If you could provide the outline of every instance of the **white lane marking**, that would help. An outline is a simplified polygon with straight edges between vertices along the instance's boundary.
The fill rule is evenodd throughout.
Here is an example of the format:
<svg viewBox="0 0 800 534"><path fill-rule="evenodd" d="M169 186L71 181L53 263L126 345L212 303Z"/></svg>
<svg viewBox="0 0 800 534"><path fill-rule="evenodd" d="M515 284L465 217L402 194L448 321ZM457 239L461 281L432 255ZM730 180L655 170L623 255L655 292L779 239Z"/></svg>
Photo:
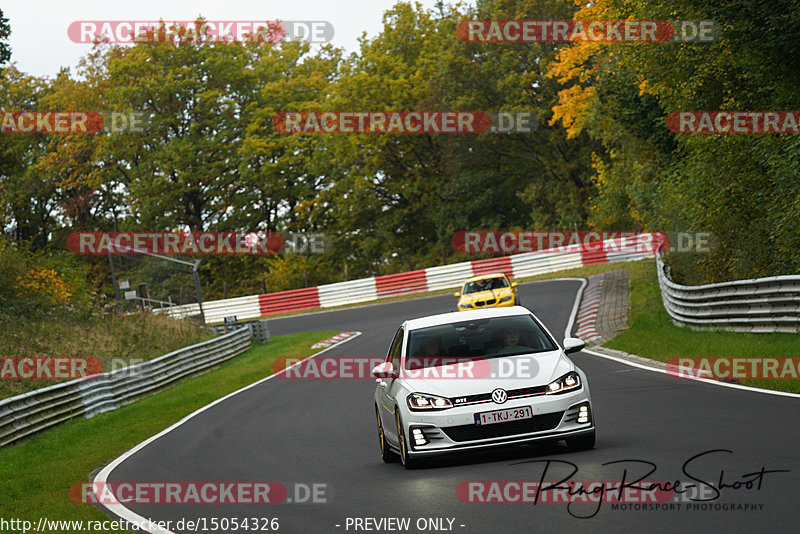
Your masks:
<svg viewBox="0 0 800 534"><path fill-rule="evenodd" d="M688 380L694 382L702 382L708 384L759 393L796 398L800 398L800 394L774 390L769 390L714 380L702 378L681 379L675 378L673 380ZM581 352L586 352L593 355L615 361L627 365L664 374L667 374L666 369L657 368L641 364L613 356L601 353L589 349L585 349Z"/></svg>
<svg viewBox="0 0 800 534"><path fill-rule="evenodd" d="M571 333L577 313L584 289L588 283L588 280L585 278L559 278L558 280L577 280L581 281L581 286L576 294L576 296L567 326L566 328L564 337L571 337Z"/></svg>
<svg viewBox="0 0 800 534"><path fill-rule="evenodd" d="M206 405L186 416L176 423L157 434L140 443L124 453L105 466L94 479L92 483L106 483L108 477L113 470L125 460L149 444L180 426L196 416L231 397L276 377L302 362L315 357L327 351L337 347L359 336L362 332L354 332L352 336L337 344L320 351L291 366L231 393ZM152 523L148 523L149 519L139 515L116 501L118 503L104 504L104 507L119 517L133 523L145 524L153 529L141 529L154 534L176 534L171 531L163 529Z"/></svg>
<svg viewBox="0 0 800 534"><path fill-rule="evenodd" d="M735 384L708 379L700 378L692 378L691 381L697 381L712 385L724 387L765 394L796 398L800 398L800 394L774 390L770 390ZM658 368L641 364L624 359L594 351L589 349L584 349L580 352L585 352L599 357L611 360L626 365L641 369L660 373L667 374L666 369ZM578 292L573 308L572 315L565 331L565 336L569 338L578 304L587 281L586 279L580 279L585 282ZM568 278L563 278L558 280L565 280ZM657 362L657 360L652 361Z"/></svg>

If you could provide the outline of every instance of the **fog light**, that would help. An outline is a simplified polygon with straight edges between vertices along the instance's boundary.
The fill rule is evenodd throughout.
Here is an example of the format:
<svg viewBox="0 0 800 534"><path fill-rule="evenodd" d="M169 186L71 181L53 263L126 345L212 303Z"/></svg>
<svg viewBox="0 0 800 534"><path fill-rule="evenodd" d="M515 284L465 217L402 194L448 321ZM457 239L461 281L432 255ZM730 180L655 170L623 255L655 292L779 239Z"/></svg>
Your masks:
<svg viewBox="0 0 800 534"><path fill-rule="evenodd" d="M577 420L578 423L588 423L589 421L589 412L588 405L584 405L579 408L579 412Z"/></svg>
<svg viewBox="0 0 800 534"><path fill-rule="evenodd" d="M414 439L415 445L420 446L428 444L428 439L420 428L411 428L411 433Z"/></svg>

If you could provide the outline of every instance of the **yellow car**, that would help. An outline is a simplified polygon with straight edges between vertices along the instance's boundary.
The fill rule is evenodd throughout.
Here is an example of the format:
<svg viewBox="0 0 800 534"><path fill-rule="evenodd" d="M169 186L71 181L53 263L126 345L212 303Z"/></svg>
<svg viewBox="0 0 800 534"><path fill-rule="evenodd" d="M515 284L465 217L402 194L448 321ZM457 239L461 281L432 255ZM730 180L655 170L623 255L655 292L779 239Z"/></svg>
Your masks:
<svg viewBox="0 0 800 534"><path fill-rule="evenodd" d="M454 293L454 297L459 297L458 307L459 311L489 307L508 307L521 304L517 292L518 282L510 282L504 273L493 273L469 278L465 283L461 292Z"/></svg>

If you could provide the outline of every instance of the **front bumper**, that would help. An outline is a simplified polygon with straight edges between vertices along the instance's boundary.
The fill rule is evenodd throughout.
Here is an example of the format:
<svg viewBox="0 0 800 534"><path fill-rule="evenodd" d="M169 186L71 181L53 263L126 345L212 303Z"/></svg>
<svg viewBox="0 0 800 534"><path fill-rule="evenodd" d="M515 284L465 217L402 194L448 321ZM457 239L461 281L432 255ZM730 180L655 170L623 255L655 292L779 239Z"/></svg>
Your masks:
<svg viewBox="0 0 800 534"><path fill-rule="evenodd" d="M511 307L515 305L516 298L513 295L510 299L504 302L500 302L501 298L489 298L478 301L468 303L472 307L463 307L465 303L459 303L457 307L459 311L471 310L487 308L506 307Z"/></svg>
<svg viewBox="0 0 800 534"><path fill-rule="evenodd" d="M539 441L550 441L574 437L593 432L595 428L593 410L588 393L585 388L570 394L515 399L499 405L491 402L453 408L436 412L413 412L409 410L403 415L410 447L409 454L413 456L423 456ZM501 409L522 407L531 406L533 410L533 418L485 425L475 425L475 414ZM578 414L580 406L588 406L588 422L578 424ZM426 443L420 445L415 438L421 435Z"/></svg>

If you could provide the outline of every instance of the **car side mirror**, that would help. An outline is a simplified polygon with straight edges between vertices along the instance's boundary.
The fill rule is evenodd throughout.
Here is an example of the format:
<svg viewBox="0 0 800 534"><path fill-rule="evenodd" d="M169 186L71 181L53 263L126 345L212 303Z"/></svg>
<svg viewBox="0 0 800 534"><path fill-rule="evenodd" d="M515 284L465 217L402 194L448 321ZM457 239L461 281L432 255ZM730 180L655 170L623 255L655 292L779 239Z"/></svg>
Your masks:
<svg viewBox="0 0 800 534"><path fill-rule="evenodd" d="M461 294L460 292L455 292L453 295L453 296L458 298L459 296L460 298Z"/></svg>
<svg viewBox="0 0 800 534"><path fill-rule="evenodd" d="M512 282L511 285L511 287L517 287L519 285L518 282Z"/></svg>
<svg viewBox="0 0 800 534"><path fill-rule="evenodd" d="M569 337L563 340L564 352L567 354L578 352L585 348L585 343L582 339Z"/></svg>
<svg viewBox="0 0 800 534"><path fill-rule="evenodd" d="M372 374L374 377L382 379L397 378L397 373L395 373L391 362L384 362L372 368Z"/></svg>

